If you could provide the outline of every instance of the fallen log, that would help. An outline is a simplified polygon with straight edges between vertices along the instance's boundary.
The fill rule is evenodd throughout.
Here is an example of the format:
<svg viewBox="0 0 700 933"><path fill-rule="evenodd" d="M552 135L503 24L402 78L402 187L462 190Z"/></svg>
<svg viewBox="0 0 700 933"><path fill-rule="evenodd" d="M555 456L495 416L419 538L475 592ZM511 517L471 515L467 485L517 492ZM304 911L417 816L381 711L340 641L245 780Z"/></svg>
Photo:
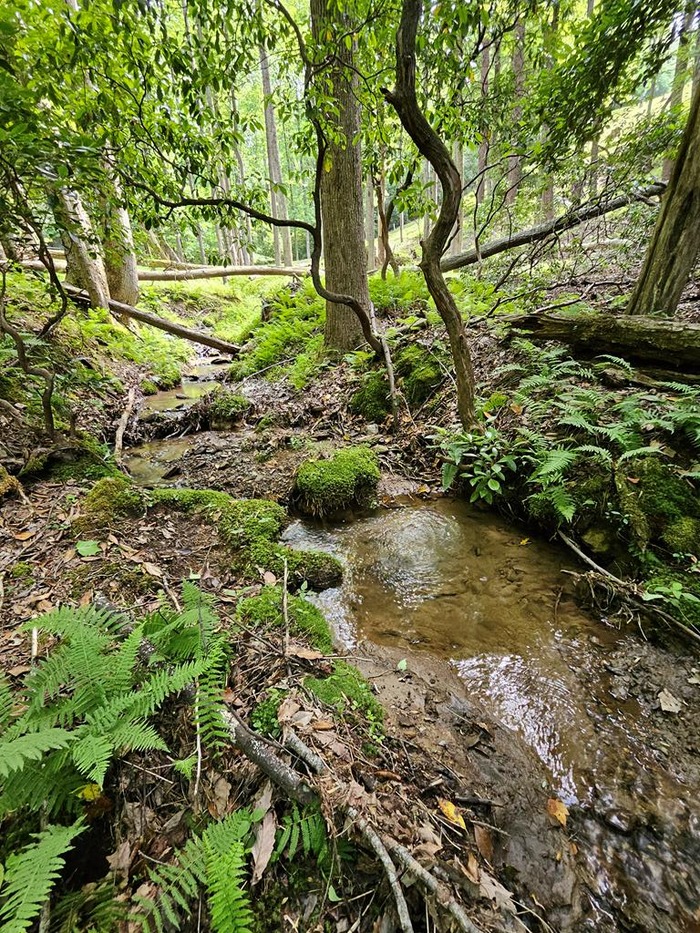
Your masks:
<svg viewBox="0 0 700 933"><path fill-rule="evenodd" d="M263 276L300 277L309 273L305 268L258 266L231 266L223 267L195 266L184 268L172 268L175 263L170 263L170 268L152 270L144 269L138 270L138 281L179 281L240 276ZM25 268L37 271L45 271L45 265L40 260L22 260L21 265ZM54 263L57 271L65 272L66 267L65 260L57 259Z"/></svg>
<svg viewBox="0 0 700 933"><path fill-rule="evenodd" d="M700 324L684 323L671 319L592 313L583 313L574 315L533 313L501 318L510 328L510 337L516 332L524 334L534 341L557 340L575 348L594 353L618 355L627 359L660 362L672 369L700 371Z"/></svg>
<svg viewBox="0 0 700 933"><path fill-rule="evenodd" d="M150 312L144 311L118 301L109 300L109 310L119 315L125 316L189 341L213 348L223 353L234 356L238 354L240 348L235 345L221 339L164 319ZM86 292L70 285L64 285L64 289L67 295L76 302L89 305L91 300Z"/></svg>
<svg viewBox="0 0 700 933"><path fill-rule="evenodd" d="M440 265L442 272L451 271L475 264L488 257L522 246L540 241L552 235L566 231L587 221L620 209L636 201L645 201L653 197L661 197L667 187L664 183L657 183L646 188L608 200L604 200L566 213L558 217L502 238L495 239L485 244L478 249L472 249L452 257L443 258Z"/></svg>
<svg viewBox="0 0 700 933"><path fill-rule="evenodd" d="M235 276L266 276L299 277L308 273L308 270L289 267L245 266L228 266L226 267L201 267L192 269L156 270L140 271L138 275L139 281L178 281L217 278L223 278Z"/></svg>

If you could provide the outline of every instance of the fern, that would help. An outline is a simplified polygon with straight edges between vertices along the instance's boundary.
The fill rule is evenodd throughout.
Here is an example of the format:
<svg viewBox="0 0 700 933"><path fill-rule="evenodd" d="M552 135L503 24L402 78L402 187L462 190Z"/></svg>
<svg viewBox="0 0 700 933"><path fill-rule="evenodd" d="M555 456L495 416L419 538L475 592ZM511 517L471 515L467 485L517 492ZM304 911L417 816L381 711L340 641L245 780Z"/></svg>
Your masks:
<svg viewBox="0 0 700 933"><path fill-rule="evenodd" d="M232 844L226 853L222 856L217 853L208 853L207 862L207 888L212 930L216 933L248 933L252 930L253 916L249 897L243 886L245 875L245 850L241 842Z"/></svg>
<svg viewBox="0 0 700 933"><path fill-rule="evenodd" d="M290 861L294 859L301 845L301 852L306 857L315 857L320 866L327 862L330 854L327 831L325 821L321 812L317 807L308 807L301 811L297 804L293 804L290 810L285 814L275 848L275 853L278 858L285 854Z"/></svg>
<svg viewBox="0 0 700 933"><path fill-rule="evenodd" d="M64 856L72 847L73 841L83 830L83 825L79 822L68 827L50 826L36 836L36 842L9 856L5 865L4 882L0 891L0 933L21 933L31 927L38 916L56 881L65 862Z"/></svg>
<svg viewBox="0 0 700 933"><path fill-rule="evenodd" d="M28 733L0 744L0 778L7 778L11 773L23 769L28 762L40 760L46 752L53 750L67 747L74 737L65 729L49 728L37 733Z"/></svg>
<svg viewBox="0 0 700 933"><path fill-rule="evenodd" d="M604 465L612 467L613 463L613 456L611 452L605 448L594 445L581 445L576 448L576 452L580 454L586 454L591 456L603 463Z"/></svg>
<svg viewBox="0 0 700 933"><path fill-rule="evenodd" d="M547 451L545 455L532 475L529 481L544 480L554 480L555 478L563 476L567 469L578 459L577 451L565 448L559 447Z"/></svg>

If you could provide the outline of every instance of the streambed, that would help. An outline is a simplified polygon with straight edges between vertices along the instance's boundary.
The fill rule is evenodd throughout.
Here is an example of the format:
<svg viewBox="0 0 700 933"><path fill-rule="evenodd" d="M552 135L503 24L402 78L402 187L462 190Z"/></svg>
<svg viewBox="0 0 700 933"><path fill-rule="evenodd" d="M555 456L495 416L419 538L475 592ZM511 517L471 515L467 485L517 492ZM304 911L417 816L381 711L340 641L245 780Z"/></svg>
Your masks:
<svg viewBox="0 0 700 933"><path fill-rule="evenodd" d="M428 656L451 677L456 671L469 698L518 734L547 768L553 793L571 807L572 832L593 913L583 929L700 931L700 742L698 661L681 649L666 650L643 641L637 632L619 631L604 619L595 618L577 606L568 570L576 569L568 554L462 502L449 499L417 500L397 499L392 507L340 524L294 521L284 534L290 545L333 552L347 566L343 586L310 596L324 610L340 642L350 650L366 642L400 649L410 671L412 657ZM177 461L198 443L211 468L238 471L247 468L235 450L251 433L245 429L218 436L215 432L150 442L127 452L126 461L136 481L144 485L178 482ZM187 400L177 391L147 400L150 411L181 411L212 387L204 372ZM666 688L684 704L677 715L662 712L658 695ZM260 472L252 494L266 495L265 471L275 472L274 460L254 466Z"/></svg>

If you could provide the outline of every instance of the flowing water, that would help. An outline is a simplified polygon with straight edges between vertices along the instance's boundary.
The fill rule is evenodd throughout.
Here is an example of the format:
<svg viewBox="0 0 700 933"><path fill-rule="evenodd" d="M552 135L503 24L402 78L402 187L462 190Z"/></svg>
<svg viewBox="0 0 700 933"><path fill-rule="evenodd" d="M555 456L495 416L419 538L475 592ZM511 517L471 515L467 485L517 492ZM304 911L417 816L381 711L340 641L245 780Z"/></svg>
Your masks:
<svg viewBox="0 0 700 933"><path fill-rule="evenodd" d="M310 596L327 616L341 642L349 649L364 639L381 645L400 646L408 661L415 652L431 653L458 673L471 697L504 723L519 733L549 770L556 795L586 815L579 828L590 898L597 906L596 930L700 931L699 875L700 849L698 783L659 765L658 750L649 743L649 735L663 730L649 721L652 712L619 688L619 679L634 669L640 644L635 635L623 634L577 607L566 570L575 569L565 552L540 540L531 539L498 518L454 500L411 501L344 524L327 525L296 520L284 534L291 546L324 550L337 555L347 568L343 586ZM153 441L127 452L127 463L137 483L162 483L194 441L194 437ZM211 388L211 366L180 389L148 399L148 411L179 411ZM646 917L646 901L657 910L653 924ZM625 915L622 927L610 914Z"/></svg>

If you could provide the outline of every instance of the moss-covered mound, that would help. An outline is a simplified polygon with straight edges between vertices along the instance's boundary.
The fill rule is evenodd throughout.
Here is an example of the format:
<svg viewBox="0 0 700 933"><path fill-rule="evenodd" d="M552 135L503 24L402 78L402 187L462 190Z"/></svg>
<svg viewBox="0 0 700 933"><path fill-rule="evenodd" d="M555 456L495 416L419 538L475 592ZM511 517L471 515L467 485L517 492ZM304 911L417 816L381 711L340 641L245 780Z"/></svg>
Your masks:
<svg viewBox="0 0 700 933"><path fill-rule="evenodd" d="M252 406L250 400L241 394L234 392L223 387L219 387L203 400L203 406L206 408L211 426L215 429L223 429L234 425L239 422L248 414Z"/></svg>
<svg viewBox="0 0 700 933"><path fill-rule="evenodd" d="M17 478L9 474L7 470L2 466L0 466L0 499L11 494L21 492L21 486Z"/></svg>
<svg viewBox="0 0 700 933"><path fill-rule="evenodd" d="M290 631L294 634L306 636L316 649L329 654L333 649L330 629L322 613L314 606L302 598L289 595L287 603L287 610L290 626ZM282 603L283 592L280 586L265 586L259 595L241 600L237 609L237 617L249 627L258 628L281 627L284 623Z"/></svg>
<svg viewBox="0 0 700 933"><path fill-rule="evenodd" d="M121 476L105 477L97 481L87 495L84 501L81 515L74 524L74 529L78 534L88 530L95 531L103 531L112 527L120 520L130 516L136 516L142 513L144 508L143 497L128 478Z"/></svg>
<svg viewBox="0 0 700 933"><path fill-rule="evenodd" d="M295 500L302 511L313 516L328 516L354 506L364 508L371 507L376 501L376 493L380 472L375 454L367 446L341 448L328 459L314 459L304 462L298 469L295 482Z"/></svg>
<svg viewBox="0 0 700 933"><path fill-rule="evenodd" d="M333 673L325 678L307 677L303 685L323 703L343 713L354 711L368 727L369 734L376 739L381 738L384 710L374 695L368 683L356 668L342 661L336 661L334 665Z"/></svg>
<svg viewBox="0 0 700 933"><path fill-rule="evenodd" d="M390 412L391 408L390 396L386 374L382 372L371 372L364 377L359 389L352 395L349 405L350 411L365 418L368 422L382 422Z"/></svg>
<svg viewBox="0 0 700 933"><path fill-rule="evenodd" d="M443 374L439 364L434 354L418 344L414 343L406 347L396 355L395 368L397 375L402 378L402 390L410 409L416 409L422 405L443 380Z"/></svg>
<svg viewBox="0 0 700 933"><path fill-rule="evenodd" d="M242 573L250 575L269 570L282 580L286 561L289 586L294 590L305 583L313 589L319 590L340 584L343 574L342 565L334 556L322 552L295 550L277 541L287 520L287 513L278 503L261 499L237 500L226 493L212 490L160 489L153 492L151 497L153 504L166 504L176 509L199 512L216 525L221 541L235 552L235 564Z"/></svg>
<svg viewBox="0 0 700 933"><path fill-rule="evenodd" d="M684 479L669 466L656 457L647 457L634 461L625 467L625 478L617 477L616 484L622 506L628 517L631 528L638 544L644 548L650 543L662 543L674 553L688 553L697 554L700 549L700 498L692 485Z"/></svg>

